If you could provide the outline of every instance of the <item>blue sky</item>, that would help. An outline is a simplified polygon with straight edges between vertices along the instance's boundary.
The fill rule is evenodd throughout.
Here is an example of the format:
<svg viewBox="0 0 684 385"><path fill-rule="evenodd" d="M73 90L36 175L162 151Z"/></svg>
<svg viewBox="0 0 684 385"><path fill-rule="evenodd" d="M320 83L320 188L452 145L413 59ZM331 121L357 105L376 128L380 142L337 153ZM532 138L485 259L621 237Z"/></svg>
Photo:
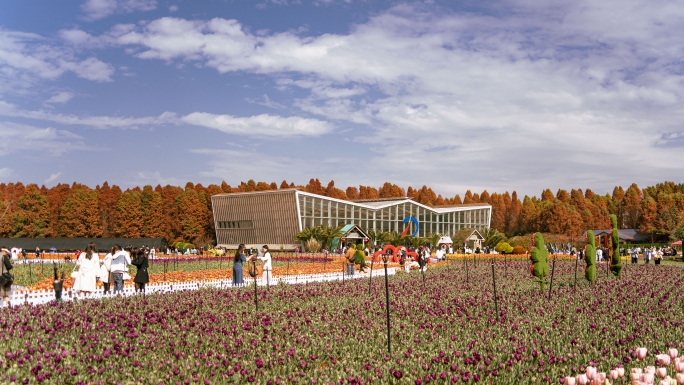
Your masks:
<svg viewBox="0 0 684 385"><path fill-rule="evenodd" d="M589 188L602 193L635 182L642 186L666 180L681 182L684 174L683 66L684 6L672 1L574 1L508 0L483 2L425 1L421 2L308 0L230 1L89 0L85 1L0 1L0 181L47 184L79 182L94 186L106 180L124 187L148 184L221 183L237 184L242 180L306 182L314 176L326 183L333 178L338 187L391 181L404 187L428 185L447 197L471 189L539 195L543 188Z"/></svg>

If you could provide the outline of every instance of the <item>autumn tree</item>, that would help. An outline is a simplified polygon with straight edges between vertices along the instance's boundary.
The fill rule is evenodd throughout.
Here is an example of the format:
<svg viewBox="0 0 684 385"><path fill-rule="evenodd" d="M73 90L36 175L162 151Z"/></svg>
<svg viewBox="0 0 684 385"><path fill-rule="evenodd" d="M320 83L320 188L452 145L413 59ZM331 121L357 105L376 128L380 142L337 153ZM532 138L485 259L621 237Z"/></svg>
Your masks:
<svg viewBox="0 0 684 385"><path fill-rule="evenodd" d="M176 198L174 207L175 217L178 224L178 229L177 240L181 240L193 243L195 243L205 236L206 220L212 215L208 211L205 203L200 199L200 195L194 189L187 189Z"/></svg>
<svg viewBox="0 0 684 385"><path fill-rule="evenodd" d="M122 193L121 189L115 185L110 188L109 183L105 181L101 187L96 187L97 192L98 190L100 207L99 206L100 216L100 220L102 225L103 237L113 237L115 233L114 226L114 219L116 215L117 204Z"/></svg>
<svg viewBox="0 0 684 385"><path fill-rule="evenodd" d="M340 189L335 187L335 183L332 179L328 184L324 191L324 195L332 198L346 200L347 198L345 192Z"/></svg>
<svg viewBox="0 0 684 385"><path fill-rule="evenodd" d="M116 237L134 238L138 238L142 237L144 221L144 215L141 198L142 194L140 192L128 190L121 195L117 204L116 217L114 221L114 229Z"/></svg>
<svg viewBox="0 0 684 385"><path fill-rule="evenodd" d="M42 194L38 187L34 184L30 184L26 188L23 193L19 198L17 204L17 208L12 217L13 237L22 237L43 238L47 236L50 217L49 205L46 196Z"/></svg>
<svg viewBox="0 0 684 385"><path fill-rule="evenodd" d="M351 186L346 189L345 193L349 200L355 200L359 199L359 193L358 188L355 187L355 186Z"/></svg>
<svg viewBox="0 0 684 385"><path fill-rule="evenodd" d="M394 184L388 183L390 182L385 182L382 187L378 191L378 196L381 198L391 198L395 197L400 198L406 196L404 189Z"/></svg>
<svg viewBox="0 0 684 385"><path fill-rule="evenodd" d="M141 195L141 206L143 218L142 236L152 238L164 238L168 232L167 223L165 220L164 203L161 193L156 191L152 190L151 186L145 186Z"/></svg>
<svg viewBox="0 0 684 385"><path fill-rule="evenodd" d="M378 190L371 186L359 186L359 199L375 199L379 198Z"/></svg>
<svg viewBox="0 0 684 385"><path fill-rule="evenodd" d="M321 183L317 178L315 179L311 178L309 182L305 187L305 191L313 194L324 195L324 189Z"/></svg>
<svg viewBox="0 0 684 385"><path fill-rule="evenodd" d="M72 188L72 193L64 203L61 208L59 216L59 236L64 237L84 237L93 238L102 236L102 228L100 222L98 191L91 190L84 186L76 186Z"/></svg>

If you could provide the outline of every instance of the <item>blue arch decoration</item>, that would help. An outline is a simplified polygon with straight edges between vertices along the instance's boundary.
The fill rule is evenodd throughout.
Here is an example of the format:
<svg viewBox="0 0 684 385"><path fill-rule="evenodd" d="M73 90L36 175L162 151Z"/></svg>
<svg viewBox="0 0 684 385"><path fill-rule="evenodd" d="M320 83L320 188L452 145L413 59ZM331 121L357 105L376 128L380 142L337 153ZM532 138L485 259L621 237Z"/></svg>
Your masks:
<svg viewBox="0 0 684 385"><path fill-rule="evenodd" d="M419 223L417 219L412 216L408 216L403 219L403 224L408 224L409 221L414 223L413 224L415 225L415 229L411 236L416 237L419 231ZM407 234L410 228L410 225L407 225L405 229L402 234L402 236L408 235Z"/></svg>

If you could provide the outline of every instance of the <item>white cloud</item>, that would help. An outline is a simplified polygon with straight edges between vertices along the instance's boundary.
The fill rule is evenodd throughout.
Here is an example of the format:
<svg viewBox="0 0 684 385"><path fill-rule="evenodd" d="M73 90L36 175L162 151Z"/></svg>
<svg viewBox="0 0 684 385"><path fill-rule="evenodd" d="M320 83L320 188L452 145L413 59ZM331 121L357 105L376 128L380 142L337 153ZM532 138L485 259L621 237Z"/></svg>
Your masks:
<svg viewBox="0 0 684 385"><path fill-rule="evenodd" d="M218 115L209 113L195 112L182 117L181 121L189 124L211 128L227 133L246 136L283 138L297 136L319 136L331 132L333 127L330 123L324 121L293 116L294 117L284 117L265 114L243 118L226 115Z"/></svg>
<svg viewBox="0 0 684 385"><path fill-rule="evenodd" d="M62 175L62 172L58 172L58 173L51 174L50 177L45 180L44 183L47 184L55 180L60 176Z"/></svg>
<svg viewBox="0 0 684 385"><path fill-rule="evenodd" d="M5 167L4 168L0 168L0 180L6 180L12 175L13 171L12 169Z"/></svg>
<svg viewBox="0 0 684 385"><path fill-rule="evenodd" d="M251 103L262 105L270 108L277 109L283 109L287 108L284 105L274 101L269 98L267 94L263 94L262 98L253 99L251 98L247 98L246 100Z"/></svg>
<svg viewBox="0 0 684 385"><path fill-rule="evenodd" d="M57 103L62 104L66 103L71 100L74 96L74 94L70 92L60 92L50 97L47 101L46 99L46 103Z"/></svg>
<svg viewBox="0 0 684 385"><path fill-rule="evenodd" d="M157 0L86 0L86 1L81 7L81 8L85 15L86 20L92 21L104 18L116 13L130 13L138 11L149 11L157 8Z"/></svg>
<svg viewBox="0 0 684 385"><path fill-rule="evenodd" d="M3 83L15 87L28 88L38 83L35 78L41 79L54 80L66 73L71 72L82 78L98 82L109 82L114 72L114 67L94 57L90 57L84 60L77 58L71 50L51 44L44 38L35 34L4 30L0 29L0 93Z"/></svg>
<svg viewBox="0 0 684 385"><path fill-rule="evenodd" d="M175 5L173 5L169 7L169 11L173 13L174 12L178 11L179 7Z"/></svg>
<svg viewBox="0 0 684 385"><path fill-rule="evenodd" d="M82 137L65 130L61 130L50 127L42 128L38 127L7 122L0 122L0 151L1 155L18 154L25 152L32 154L48 154L54 156L59 156L72 151L93 151L97 149L87 145Z"/></svg>
<svg viewBox="0 0 684 385"><path fill-rule="evenodd" d="M125 185L136 186L149 185L154 186L158 184L163 186L166 185L182 186L188 181L175 177L162 176L162 175L159 171L151 172L144 171L140 171L130 176L131 177L124 182Z"/></svg>
<svg viewBox="0 0 684 385"><path fill-rule="evenodd" d="M12 104L0 100L0 116L17 117L49 121L62 124L88 126L94 128L133 128L143 126L170 124L175 124L178 120L175 113L165 112L155 117L154 116L137 118L129 117L107 116L87 116L67 115L40 110L23 110Z"/></svg>
<svg viewBox="0 0 684 385"><path fill-rule="evenodd" d="M118 25L99 37L78 30L64 31L62 37L79 47L122 46L135 57L189 67L188 62L223 73L239 71L270 76L280 91L298 91L290 105L320 117L316 119L262 115L244 118L198 112L184 116L181 121L246 136L316 136L332 131L332 125L355 127L349 139L372 148L367 171L417 184L443 180L446 187L486 180L492 187L517 188L522 185L537 190L537 186L610 186L634 182L634 175L658 182L680 172L684 157L681 147L684 83L681 59L684 55L684 8L666 0L582 1L543 2L536 0L507 0L490 4L494 12L448 12L428 6L400 5L372 17L365 23L352 26L348 33L308 35L306 31L268 32L253 33L236 19L189 20L167 17L143 23Z"/></svg>

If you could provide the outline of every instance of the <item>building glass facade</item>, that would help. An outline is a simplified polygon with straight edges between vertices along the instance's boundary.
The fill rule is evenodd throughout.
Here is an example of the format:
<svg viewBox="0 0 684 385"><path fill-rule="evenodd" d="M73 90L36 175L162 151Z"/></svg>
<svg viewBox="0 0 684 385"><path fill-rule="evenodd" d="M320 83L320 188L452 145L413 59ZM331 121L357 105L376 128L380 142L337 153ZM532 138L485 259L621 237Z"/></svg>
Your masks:
<svg viewBox="0 0 684 385"><path fill-rule="evenodd" d="M241 243L248 245L268 245L275 248L293 249L299 245L294 236L303 229L323 225L333 227L350 224L355 224L365 231L374 230L403 232L408 225L408 234L423 237L431 233L451 236L463 228L472 228L480 230L489 228L491 219L491 206L487 204L458 205L447 207L429 207L415 202L407 198L382 199L367 201L345 201L292 189L277 190L243 193L217 194L212 197L212 203L216 233L217 244L222 247L235 248Z"/></svg>
<svg viewBox="0 0 684 385"><path fill-rule="evenodd" d="M404 222L406 218L413 217L418 221L418 232L416 236L423 237L430 233L446 235L452 235L462 228L472 228L480 230L489 228L491 217L491 208L488 204L474 205L463 205L444 208L431 208L406 199L387 201L365 202L349 202L336 200L325 197L300 192L297 197L302 229L324 225L332 227L353 223L365 230L374 230L403 232L407 225L411 226L408 234L414 234L416 225L413 221Z"/></svg>

